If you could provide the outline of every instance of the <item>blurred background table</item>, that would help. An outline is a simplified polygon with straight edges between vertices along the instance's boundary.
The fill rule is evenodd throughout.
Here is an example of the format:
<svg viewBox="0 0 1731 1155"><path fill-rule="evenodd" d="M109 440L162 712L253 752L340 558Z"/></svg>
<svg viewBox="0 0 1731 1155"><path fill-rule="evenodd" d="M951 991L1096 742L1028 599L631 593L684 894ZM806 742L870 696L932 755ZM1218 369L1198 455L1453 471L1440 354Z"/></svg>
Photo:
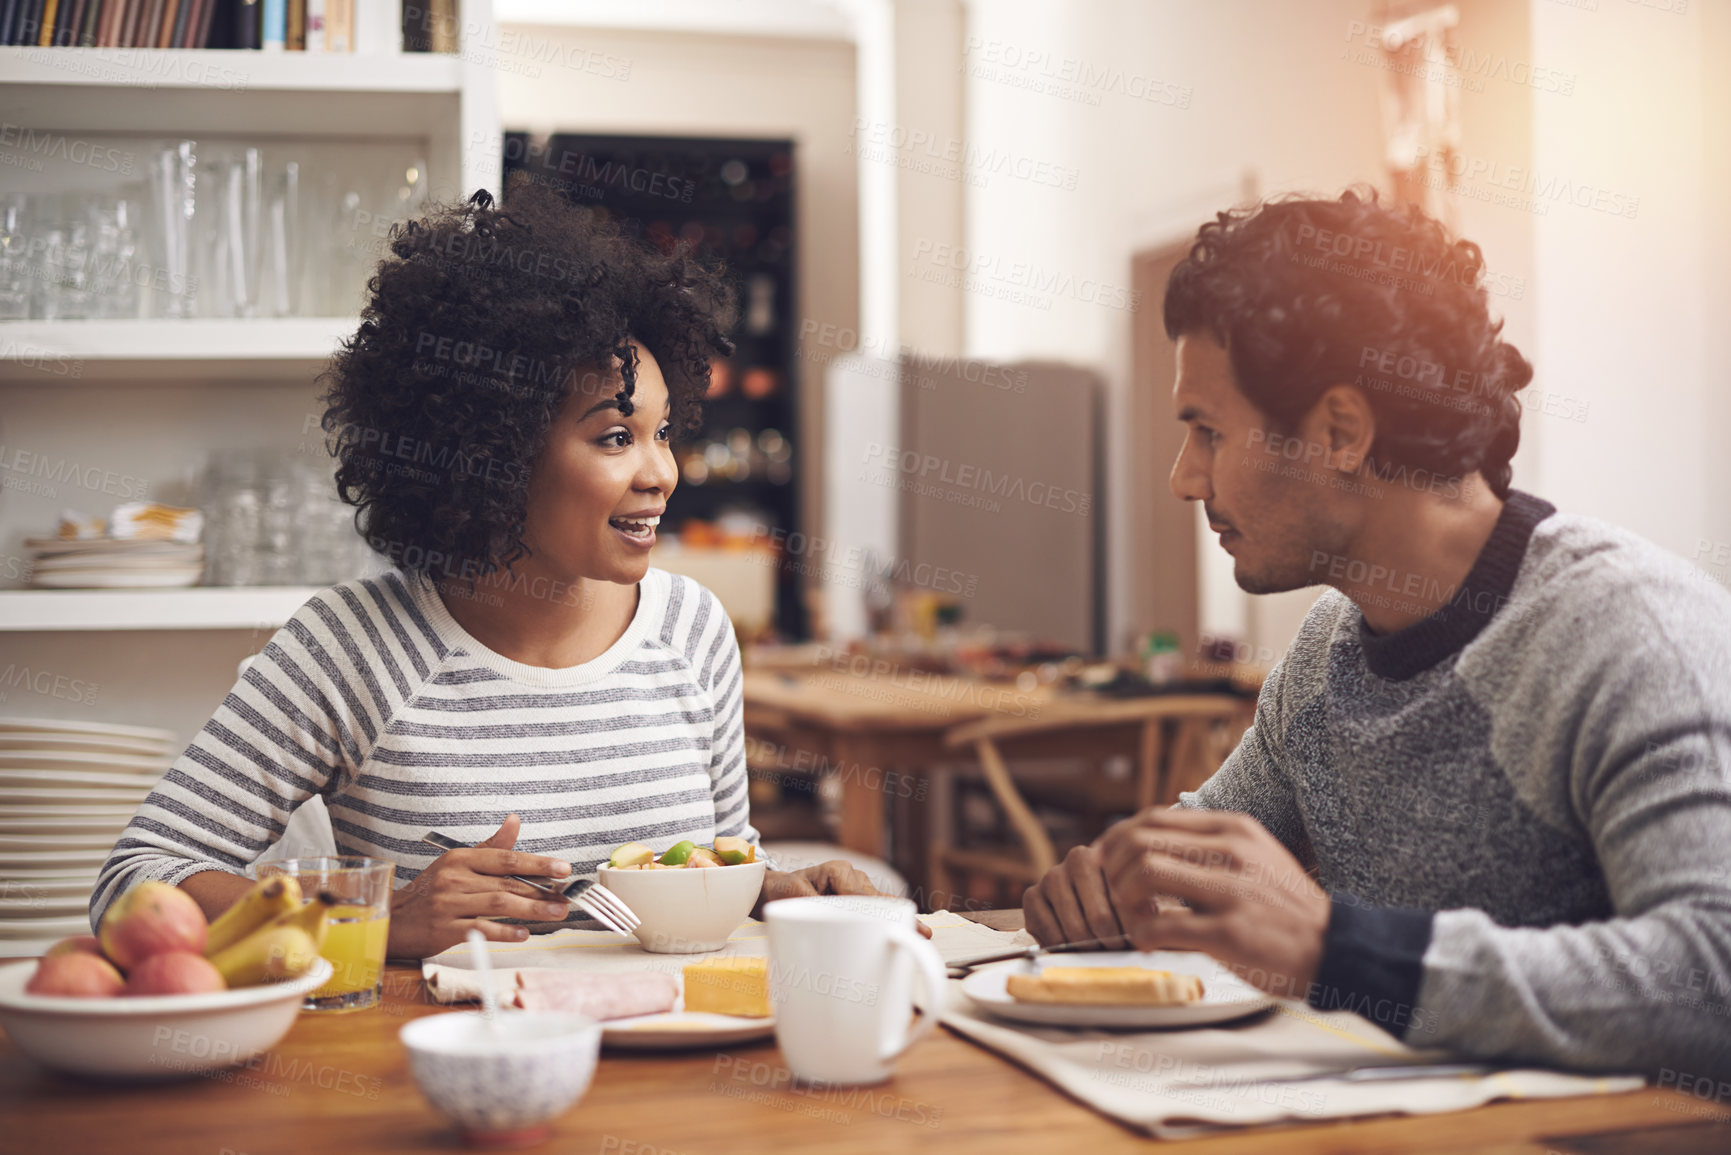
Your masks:
<svg viewBox="0 0 1731 1155"><path fill-rule="evenodd" d="M939 673L861 656L810 667L748 665L744 678L745 726L754 779L778 783L828 778L839 795L833 835L844 848L885 859L901 872L922 909L1013 905L1025 883L1014 879L1041 871L1072 842L1089 840L1112 816L1171 801L1209 776L1249 725L1255 697L1229 693L1166 693L1127 698L1062 689L1052 682L1029 684ZM1010 848L971 857L956 834L958 786L982 783ZM999 881L990 899L954 890L944 863L951 852ZM1051 805L1076 813L1078 824L1051 836L1041 818Z"/></svg>

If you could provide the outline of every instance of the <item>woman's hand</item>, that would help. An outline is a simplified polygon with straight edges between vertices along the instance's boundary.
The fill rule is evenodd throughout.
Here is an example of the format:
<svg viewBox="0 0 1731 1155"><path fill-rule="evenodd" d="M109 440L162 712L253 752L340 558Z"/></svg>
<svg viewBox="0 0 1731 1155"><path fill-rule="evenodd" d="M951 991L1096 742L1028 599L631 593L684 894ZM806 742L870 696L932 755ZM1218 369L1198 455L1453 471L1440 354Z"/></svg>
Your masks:
<svg viewBox="0 0 1731 1155"><path fill-rule="evenodd" d="M522 941L529 936L529 928L488 921L493 918L508 917L540 922L564 921L571 908L567 901L550 899L530 886L507 877L512 874L560 879L570 876L570 864L556 859L512 850L521 824L518 815L510 814L496 833L476 847L444 851L421 874L393 894L387 954L399 958L426 958L462 942L472 926L492 941Z"/></svg>
<svg viewBox="0 0 1731 1155"><path fill-rule="evenodd" d="M786 898L819 895L858 895L892 897L884 894L875 887L868 876L845 860L838 859L790 872L766 870L758 903L752 913L761 919L763 905L773 901ZM915 920L921 934L929 938L931 930Z"/></svg>

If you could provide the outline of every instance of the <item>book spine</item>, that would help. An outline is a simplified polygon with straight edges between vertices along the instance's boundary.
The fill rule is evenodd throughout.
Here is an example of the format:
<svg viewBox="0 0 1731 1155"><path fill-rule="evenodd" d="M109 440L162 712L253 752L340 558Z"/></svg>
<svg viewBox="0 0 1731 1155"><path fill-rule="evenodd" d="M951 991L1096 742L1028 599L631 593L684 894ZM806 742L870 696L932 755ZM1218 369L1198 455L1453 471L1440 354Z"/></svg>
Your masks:
<svg viewBox="0 0 1731 1155"><path fill-rule="evenodd" d="M352 14L354 51L364 54L395 56L405 51L403 14L396 5L363 5L356 7L352 0L348 0ZM425 0L407 0L408 4Z"/></svg>
<svg viewBox="0 0 1731 1155"><path fill-rule="evenodd" d="M147 0L141 20L136 43L141 47L154 48L167 47L162 41L163 24L167 8L171 6L173 0Z"/></svg>
<svg viewBox="0 0 1731 1155"><path fill-rule="evenodd" d="M326 50L325 35L325 0L305 0L305 36L306 52L322 52Z"/></svg>
<svg viewBox="0 0 1731 1155"><path fill-rule="evenodd" d="M354 12L351 0L326 0L326 39L327 51L339 53L353 53L355 49L354 28Z"/></svg>
<svg viewBox="0 0 1731 1155"><path fill-rule="evenodd" d="M165 31L168 47L186 48L187 29L191 18L195 0L169 0L175 7L173 19L165 22Z"/></svg>
<svg viewBox="0 0 1731 1155"><path fill-rule="evenodd" d="M199 6L197 28L196 32L192 39L192 47L203 49L211 46L210 40L212 23L216 0L198 0Z"/></svg>
<svg viewBox="0 0 1731 1155"><path fill-rule="evenodd" d="M305 37L305 0L288 0L287 5L286 40L285 46L288 51L304 51L306 46Z"/></svg>
<svg viewBox="0 0 1731 1155"><path fill-rule="evenodd" d="M93 47L96 42L96 32L102 5L100 0L87 0L83 8L81 26L75 43L81 47Z"/></svg>
<svg viewBox="0 0 1731 1155"><path fill-rule="evenodd" d="M137 47L141 45L139 34L146 0L124 0L120 47Z"/></svg>
<svg viewBox="0 0 1731 1155"><path fill-rule="evenodd" d="M236 8L235 46L244 49L259 49L261 45L260 37L262 30L260 19L261 14L259 0L235 0Z"/></svg>
<svg viewBox="0 0 1731 1155"><path fill-rule="evenodd" d="M59 0L47 0L46 6L42 14L36 37L36 45L42 47L52 46L55 23Z"/></svg>
<svg viewBox="0 0 1731 1155"><path fill-rule="evenodd" d="M263 0L262 9L262 29L261 34L262 46L265 50L280 51L286 48L286 0Z"/></svg>
<svg viewBox="0 0 1731 1155"><path fill-rule="evenodd" d="M14 35L14 43L23 46L37 46L40 37L45 0L26 0L20 15L20 26Z"/></svg>
<svg viewBox="0 0 1731 1155"><path fill-rule="evenodd" d="M455 0L432 0L431 52L451 54L458 51L457 21Z"/></svg>
<svg viewBox="0 0 1731 1155"><path fill-rule="evenodd" d="M84 19L84 12L91 0L76 0L70 6L71 11L65 23L64 36L57 36L56 43L67 46L77 46ZM63 12L66 6L63 2Z"/></svg>
<svg viewBox="0 0 1731 1155"><path fill-rule="evenodd" d="M103 0L102 8L98 22L96 43L96 47L114 47L117 35L118 21L122 0Z"/></svg>
<svg viewBox="0 0 1731 1155"><path fill-rule="evenodd" d="M61 46L66 43L65 38L66 29L71 17L71 11L74 5L74 0L60 0L55 12L49 39L50 46Z"/></svg>

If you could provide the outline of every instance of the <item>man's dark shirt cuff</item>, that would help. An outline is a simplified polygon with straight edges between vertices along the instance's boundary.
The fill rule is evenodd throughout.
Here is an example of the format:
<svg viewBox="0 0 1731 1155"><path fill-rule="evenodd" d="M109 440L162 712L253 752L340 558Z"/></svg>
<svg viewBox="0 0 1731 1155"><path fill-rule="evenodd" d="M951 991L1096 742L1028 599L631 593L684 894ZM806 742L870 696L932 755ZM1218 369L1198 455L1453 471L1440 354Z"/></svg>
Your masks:
<svg viewBox="0 0 1731 1155"><path fill-rule="evenodd" d="M1331 895L1331 917L1325 934L1322 960L1307 1002L1321 1010L1350 1010L1370 1020L1399 1038L1404 1038L1414 1016L1414 1008L1423 974L1423 958L1432 936L1432 912L1364 905L1350 895Z"/></svg>

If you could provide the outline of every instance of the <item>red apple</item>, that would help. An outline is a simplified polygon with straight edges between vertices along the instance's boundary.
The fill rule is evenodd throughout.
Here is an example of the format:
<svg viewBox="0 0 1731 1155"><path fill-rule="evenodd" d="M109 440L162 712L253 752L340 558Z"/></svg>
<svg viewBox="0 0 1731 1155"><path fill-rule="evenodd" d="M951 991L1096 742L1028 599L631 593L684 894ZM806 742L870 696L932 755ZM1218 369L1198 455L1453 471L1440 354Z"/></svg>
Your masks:
<svg viewBox="0 0 1731 1155"><path fill-rule="evenodd" d="M106 956L124 970L130 971L143 960L155 954L180 951L202 955L207 940L208 925L202 910L191 896L174 886L156 881L146 881L125 892L107 909L99 929L100 942Z"/></svg>
<svg viewBox="0 0 1731 1155"><path fill-rule="evenodd" d="M43 957L55 957L66 953L81 952L103 957L100 944L96 937L87 935L64 938L57 942L46 951Z"/></svg>
<svg viewBox="0 0 1731 1155"><path fill-rule="evenodd" d="M228 989L223 976L212 963L201 955L183 951L173 951L150 955L139 963L128 975L124 994L131 996L207 993Z"/></svg>
<svg viewBox="0 0 1731 1155"><path fill-rule="evenodd" d="M99 955L74 950L41 959L25 990L31 994L65 997L110 997L120 994L127 985L117 969Z"/></svg>

